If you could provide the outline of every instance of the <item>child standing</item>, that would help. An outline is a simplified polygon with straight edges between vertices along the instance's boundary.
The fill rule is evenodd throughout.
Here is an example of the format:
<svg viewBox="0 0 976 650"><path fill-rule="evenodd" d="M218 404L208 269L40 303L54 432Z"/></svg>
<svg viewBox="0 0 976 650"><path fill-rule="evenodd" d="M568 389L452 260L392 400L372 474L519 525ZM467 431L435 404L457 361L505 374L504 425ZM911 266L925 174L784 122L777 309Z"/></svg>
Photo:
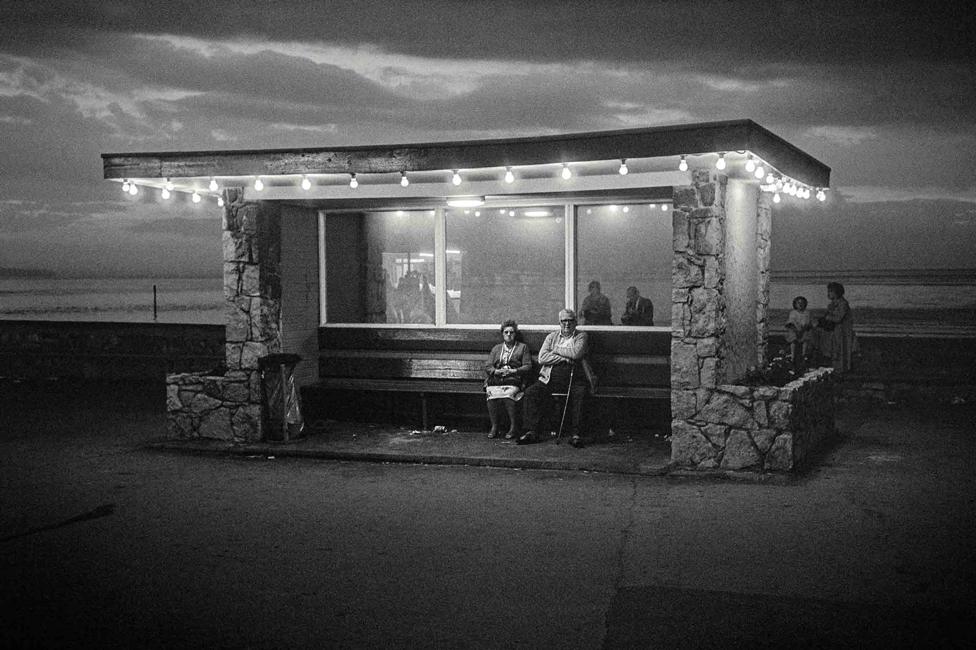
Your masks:
<svg viewBox="0 0 976 650"><path fill-rule="evenodd" d="M789 313L786 328L786 339L790 346L790 355L795 365L806 359L810 352L810 332L812 328L812 315L807 311L808 301L804 296L796 296L792 303L793 308Z"/></svg>

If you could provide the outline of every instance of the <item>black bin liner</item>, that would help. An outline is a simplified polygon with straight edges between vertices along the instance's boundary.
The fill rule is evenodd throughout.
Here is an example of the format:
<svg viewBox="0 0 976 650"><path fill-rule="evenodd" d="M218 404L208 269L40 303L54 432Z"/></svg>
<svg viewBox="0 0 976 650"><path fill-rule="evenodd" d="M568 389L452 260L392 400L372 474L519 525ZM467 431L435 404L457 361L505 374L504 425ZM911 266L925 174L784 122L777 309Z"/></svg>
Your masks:
<svg viewBox="0 0 976 650"><path fill-rule="evenodd" d="M265 434L263 439L274 441L286 441L301 436L304 431L304 421L301 410L300 393L294 379L294 367L302 359L298 354L281 353L268 355L258 359L258 367L261 375L262 413Z"/></svg>

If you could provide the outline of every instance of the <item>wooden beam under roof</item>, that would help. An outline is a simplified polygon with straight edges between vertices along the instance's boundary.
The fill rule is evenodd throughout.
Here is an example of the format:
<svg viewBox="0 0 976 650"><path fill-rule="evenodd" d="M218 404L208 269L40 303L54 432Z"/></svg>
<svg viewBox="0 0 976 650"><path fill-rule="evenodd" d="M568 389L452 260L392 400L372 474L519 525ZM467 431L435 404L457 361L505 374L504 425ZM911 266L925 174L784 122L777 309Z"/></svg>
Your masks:
<svg viewBox="0 0 976 650"><path fill-rule="evenodd" d="M386 173L532 165L549 163L662 157L748 150L775 167L783 174L814 187L828 187L831 168L749 119L596 132L503 139L406 144L253 150L157 152L153 153L102 153L104 179L169 178L344 173Z"/></svg>

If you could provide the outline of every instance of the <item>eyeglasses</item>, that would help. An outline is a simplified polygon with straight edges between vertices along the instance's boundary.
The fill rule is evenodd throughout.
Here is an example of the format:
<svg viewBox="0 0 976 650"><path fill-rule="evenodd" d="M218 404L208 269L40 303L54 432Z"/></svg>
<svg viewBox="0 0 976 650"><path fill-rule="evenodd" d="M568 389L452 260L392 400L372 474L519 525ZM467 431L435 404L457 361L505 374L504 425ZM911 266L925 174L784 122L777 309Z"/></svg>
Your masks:
<svg viewBox="0 0 976 650"><path fill-rule="evenodd" d="M573 323L577 322L576 319L562 319L558 322L563 323Z"/></svg>

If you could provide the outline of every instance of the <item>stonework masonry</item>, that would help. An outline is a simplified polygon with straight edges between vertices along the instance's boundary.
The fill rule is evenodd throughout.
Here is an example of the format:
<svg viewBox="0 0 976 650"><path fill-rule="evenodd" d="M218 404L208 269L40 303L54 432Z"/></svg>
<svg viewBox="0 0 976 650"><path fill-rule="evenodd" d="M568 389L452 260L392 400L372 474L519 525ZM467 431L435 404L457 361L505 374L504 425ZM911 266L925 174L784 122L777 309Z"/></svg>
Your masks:
<svg viewBox="0 0 976 650"><path fill-rule="evenodd" d="M260 374L257 363L261 357L281 351L281 332L280 221L279 208L274 202L248 202L243 200L243 189L225 189L222 242L225 309L225 373L219 376L196 373L167 375L167 408L170 433L181 438L203 437L239 441L255 441L263 438Z"/></svg>
<svg viewBox="0 0 976 650"><path fill-rule="evenodd" d="M743 201L750 193L736 195L736 227L756 228L741 238L755 248L755 261L749 256L738 257L734 273L756 273L740 286L755 286L746 293L729 291L728 281L743 280L726 276L731 271L728 256L736 251L728 243L730 220L725 206L730 188L728 177L711 169L694 169L691 185L673 189L672 339L671 354L672 465L679 468L772 471L792 471L800 460L833 431L832 383L826 370L816 370L784 388L739 386L733 383L744 361L731 346L748 349L756 364L766 363L767 351L771 217L769 201L762 193ZM737 332L756 337L754 342L732 341L730 322L733 312L745 323L735 322ZM737 304L730 310L729 299L756 301L753 307Z"/></svg>

